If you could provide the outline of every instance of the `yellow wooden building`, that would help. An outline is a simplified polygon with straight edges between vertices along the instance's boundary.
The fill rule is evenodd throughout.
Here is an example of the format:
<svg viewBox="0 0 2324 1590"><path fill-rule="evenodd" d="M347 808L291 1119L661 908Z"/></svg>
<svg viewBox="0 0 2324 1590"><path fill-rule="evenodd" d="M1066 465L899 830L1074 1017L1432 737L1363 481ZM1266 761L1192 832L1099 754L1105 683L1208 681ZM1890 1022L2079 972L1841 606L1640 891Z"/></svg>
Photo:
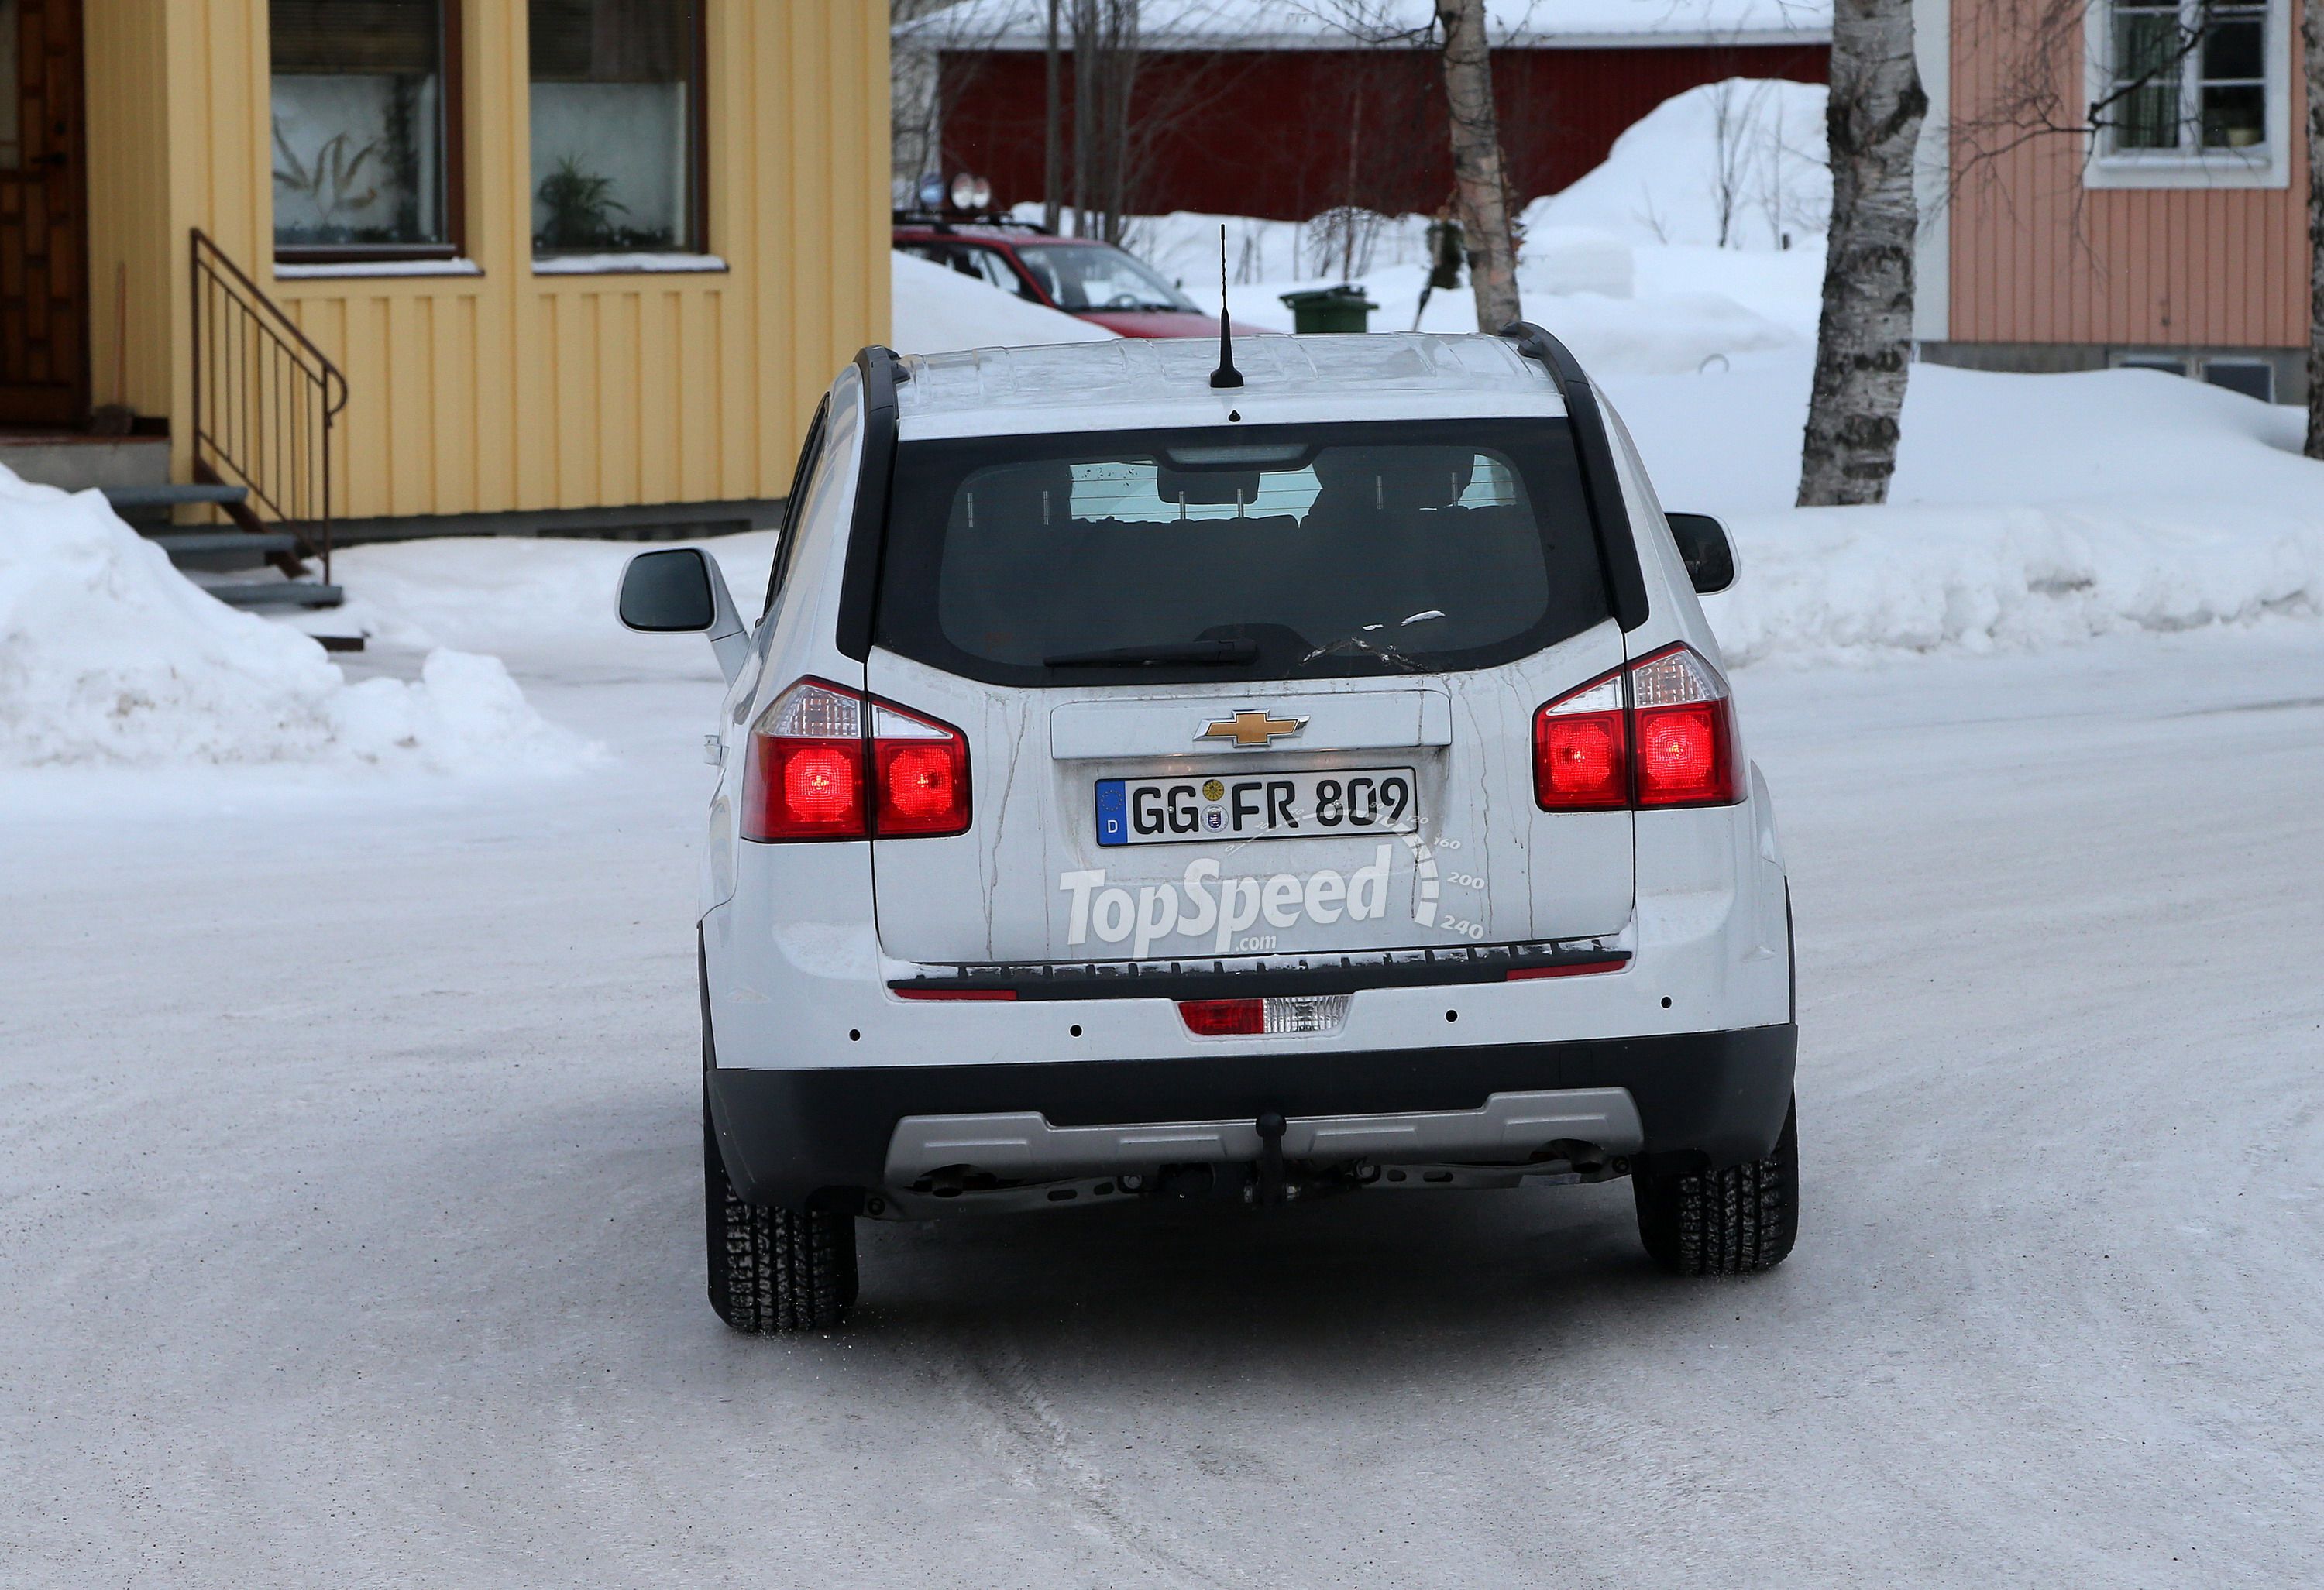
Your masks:
<svg viewBox="0 0 2324 1590"><path fill-rule="evenodd" d="M0 424L72 426L100 409L99 426L167 437L171 478L246 485L258 517L364 522L434 515L448 528L702 521L782 495L816 396L859 346L887 335L889 115L886 0L0 0L0 46L13 37L20 140L0 154L0 280L23 280L42 335L0 350Z"/></svg>

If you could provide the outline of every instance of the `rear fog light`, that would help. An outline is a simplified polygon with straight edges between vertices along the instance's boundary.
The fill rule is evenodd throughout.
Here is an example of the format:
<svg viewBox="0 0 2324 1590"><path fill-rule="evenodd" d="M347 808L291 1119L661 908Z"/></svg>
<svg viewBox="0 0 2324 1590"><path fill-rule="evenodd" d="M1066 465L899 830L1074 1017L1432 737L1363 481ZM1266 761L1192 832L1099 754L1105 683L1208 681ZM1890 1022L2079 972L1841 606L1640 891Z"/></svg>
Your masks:
<svg viewBox="0 0 2324 1590"><path fill-rule="evenodd" d="M1281 997L1178 1002L1182 1018L1190 1031L1203 1036L1277 1035L1335 1032L1345 1021L1351 996L1342 995Z"/></svg>

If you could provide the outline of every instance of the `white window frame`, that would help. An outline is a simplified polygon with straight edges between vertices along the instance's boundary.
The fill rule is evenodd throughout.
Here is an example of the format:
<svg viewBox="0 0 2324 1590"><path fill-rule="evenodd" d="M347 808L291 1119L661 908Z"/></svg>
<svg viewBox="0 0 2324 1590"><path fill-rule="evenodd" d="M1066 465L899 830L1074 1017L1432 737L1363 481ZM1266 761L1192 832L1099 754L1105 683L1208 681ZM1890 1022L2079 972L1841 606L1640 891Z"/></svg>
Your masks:
<svg viewBox="0 0 2324 1590"><path fill-rule="evenodd" d="M2290 181L2292 44L2289 0L2256 0L2265 5L2263 70L2266 99L2264 143L2242 151L2191 146L2171 150L2116 150L2110 147L2111 129L2097 129L2083 170L2083 185L2089 188L2287 188ZM2116 0L2088 0L2085 9L2085 101L2094 104L2115 92L2114 50ZM2190 25L2200 0L2180 0L2182 25ZM2195 89L2198 53L2183 64L2190 96Z"/></svg>

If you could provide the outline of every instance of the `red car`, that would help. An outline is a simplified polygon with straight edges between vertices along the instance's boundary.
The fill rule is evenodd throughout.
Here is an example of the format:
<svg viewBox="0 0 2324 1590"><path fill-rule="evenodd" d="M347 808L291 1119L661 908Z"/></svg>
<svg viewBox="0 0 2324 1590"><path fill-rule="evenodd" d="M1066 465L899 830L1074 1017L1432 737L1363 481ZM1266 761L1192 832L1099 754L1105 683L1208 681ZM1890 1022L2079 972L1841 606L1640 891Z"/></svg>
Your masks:
<svg viewBox="0 0 2324 1590"><path fill-rule="evenodd" d="M993 219L940 221L930 217L898 216L891 236L894 248L978 278L1032 302L1092 321L1123 336L1141 338L1216 337L1220 323L1151 267L1115 245L1096 240L1054 235L1028 224ZM1263 335L1260 328L1237 324L1235 335Z"/></svg>

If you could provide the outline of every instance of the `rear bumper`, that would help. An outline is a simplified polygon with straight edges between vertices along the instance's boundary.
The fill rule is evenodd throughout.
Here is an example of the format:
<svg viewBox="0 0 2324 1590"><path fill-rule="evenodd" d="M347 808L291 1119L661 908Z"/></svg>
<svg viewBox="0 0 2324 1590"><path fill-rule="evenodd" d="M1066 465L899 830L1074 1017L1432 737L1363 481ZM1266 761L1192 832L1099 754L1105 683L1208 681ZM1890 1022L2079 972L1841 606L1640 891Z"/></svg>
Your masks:
<svg viewBox="0 0 2324 1590"><path fill-rule="evenodd" d="M909 1117L1037 1114L1056 1128L1250 1120L1269 1110L1292 1117L1346 1117L1483 1110L1493 1095L1620 1089L1634 1101L1644 1144L1636 1157L1650 1166L1725 1165L1765 1156L1778 1138L1790 1103L1797 1028L1789 1023L1736 1031L1456 1048L1222 1055L1149 1060L774 1071L710 1068L706 1080L724 1159L738 1191L755 1203L797 1207L816 1197L882 1188L898 1123Z"/></svg>

